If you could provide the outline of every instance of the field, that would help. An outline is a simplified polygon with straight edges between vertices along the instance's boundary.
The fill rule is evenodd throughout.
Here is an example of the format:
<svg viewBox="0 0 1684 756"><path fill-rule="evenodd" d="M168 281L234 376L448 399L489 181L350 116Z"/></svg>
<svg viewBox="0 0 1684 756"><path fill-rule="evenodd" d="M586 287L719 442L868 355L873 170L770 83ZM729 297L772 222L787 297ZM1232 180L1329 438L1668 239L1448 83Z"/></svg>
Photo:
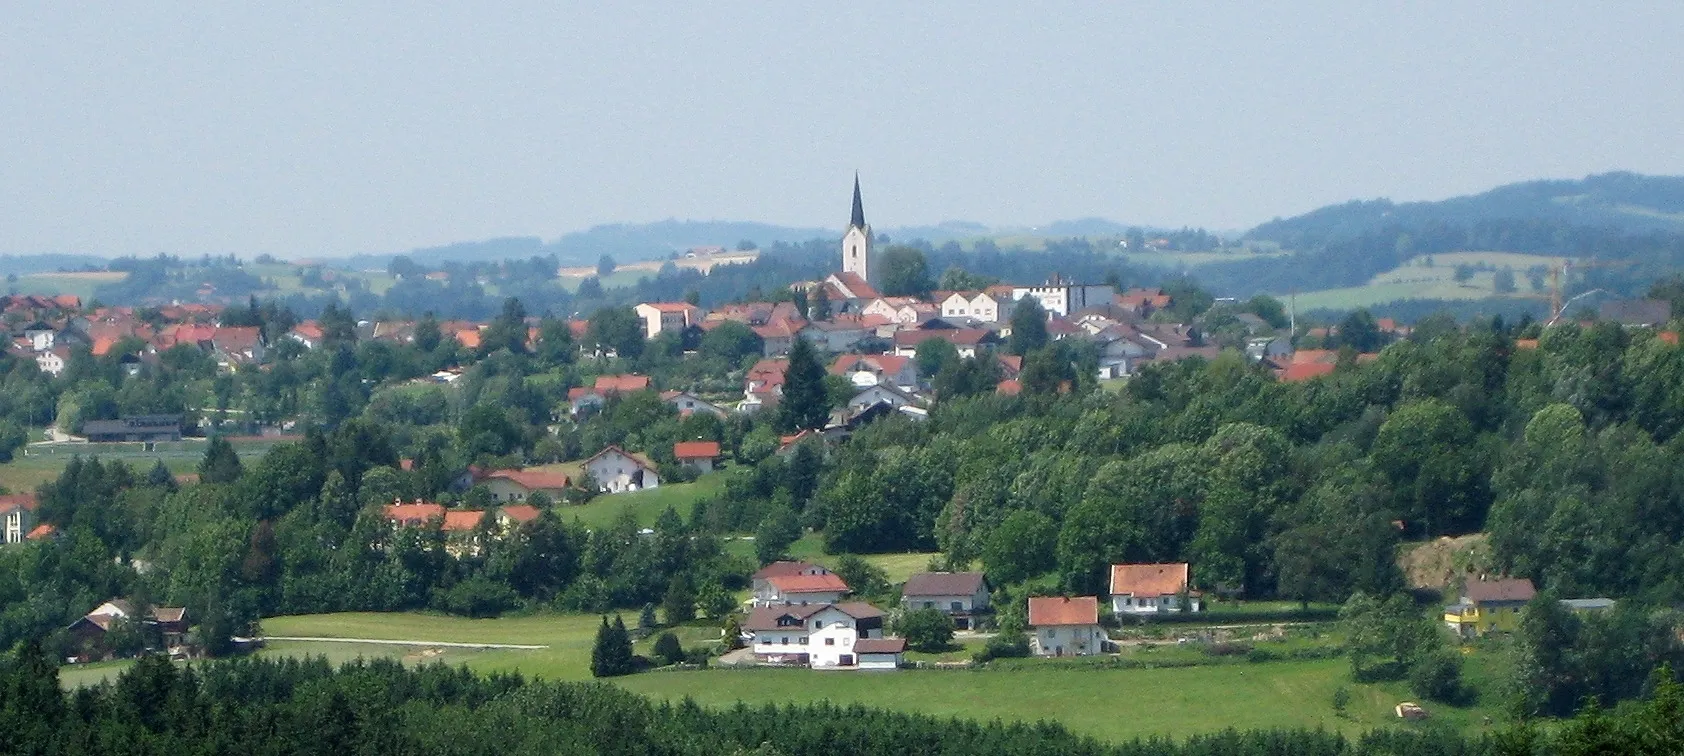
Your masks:
<svg viewBox="0 0 1684 756"><path fill-rule="evenodd" d="M20 451L11 463L0 464L0 485L13 492L33 492L40 484L56 479L72 458L79 456L86 458L97 456L103 460L121 460L142 475L160 458L171 472L178 475L193 473L202 458L206 444L206 439L186 439L180 442L156 443L153 451L147 451L138 443L62 444L34 444ZM288 439L264 438L231 438L230 441L246 465L259 458L273 446Z"/></svg>
<svg viewBox="0 0 1684 756"><path fill-rule="evenodd" d="M21 275L11 285L18 293L44 295L70 294L78 296L86 303L92 299L94 291L98 286L122 280L129 274L119 271L37 273Z"/></svg>
<svg viewBox="0 0 1684 756"><path fill-rule="evenodd" d="M1416 299L1465 300L1505 297L1535 298L1548 296L1547 279L1543 291L1534 291L1526 275L1529 268L1536 266L1550 267L1561 264L1564 258L1500 252L1464 252L1419 256L1394 269L1378 274L1365 285L1298 293L1295 304L1300 310L1329 309L1356 309L1394 301ZM1498 295L1494 289L1495 271L1476 271L1467 281L1454 281L1455 268L1461 265L1511 269L1515 275L1516 291L1508 295Z"/></svg>
<svg viewBox="0 0 1684 756"><path fill-rule="evenodd" d="M575 520L589 527L605 527L612 524L622 511L630 510L640 527L649 527L668 506L673 507L679 515L687 519L696 502L700 499L720 493L724 487L724 477L718 473L704 476L691 483L665 484L651 490L617 494L601 495L580 506L559 508L555 511L565 520Z"/></svg>
<svg viewBox="0 0 1684 756"><path fill-rule="evenodd" d="M1054 720L1079 733L1115 740L1156 735L1177 736L1233 728L1305 726L1352 733L1397 723L1389 711L1397 702L1414 699L1402 683L1351 684L1344 659L1122 669L1097 667L1091 660L1015 660L995 668L972 670L905 670L889 673L826 672L798 669L714 669L690 672L656 672L615 679L616 684L643 695L674 700L690 697L704 706L828 701L975 719ZM541 615L479 620L423 614L353 613L270 618L263 622L266 635L548 645L542 650L465 650L422 645L398 646L334 642L274 641L261 653L268 656L325 656L335 662L364 657L391 657L414 663L464 664L480 672L513 671L554 680L587 680L590 648L599 619L593 615ZM1461 709L1428 703L1433 725L1475 733L1496 710L1489 696L1478 705ZM66 669L61 676L65 686L94 683L116 674L122 663ZM1468 676L1475 681L1491 680L1496 655L1484 651L1468 655ZM717 641L718 630L699 622L678 629L685 647ZM1166 662L1198 656L1195 651L1161 646L1149 652L1131 651L1136 659ZM1340 718L1331 707L1333 691L1341 686L1352 694L1346 716ZM648 653L648 640L639 644L638 653Z"/></svg>

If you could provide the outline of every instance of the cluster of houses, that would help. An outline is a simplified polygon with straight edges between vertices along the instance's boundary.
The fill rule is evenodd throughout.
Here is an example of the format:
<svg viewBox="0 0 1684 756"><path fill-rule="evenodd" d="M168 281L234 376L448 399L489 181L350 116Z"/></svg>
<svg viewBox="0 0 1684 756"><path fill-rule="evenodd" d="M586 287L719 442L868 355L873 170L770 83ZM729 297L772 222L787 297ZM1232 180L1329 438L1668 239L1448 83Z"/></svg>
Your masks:
<svg viewBox="0 0 1684 756"><path fill-rule="evenodd" d="M175 660L197 656L197 649L191 641L186 609L181 607L151 607L142 612L128 599L113 599L103 603L70 625L68 629L75 653L68 659L72 664L108 660L119 655L109 635L121 625L127 625L135 631L141 648L148 651L162 651Z"/></svg>

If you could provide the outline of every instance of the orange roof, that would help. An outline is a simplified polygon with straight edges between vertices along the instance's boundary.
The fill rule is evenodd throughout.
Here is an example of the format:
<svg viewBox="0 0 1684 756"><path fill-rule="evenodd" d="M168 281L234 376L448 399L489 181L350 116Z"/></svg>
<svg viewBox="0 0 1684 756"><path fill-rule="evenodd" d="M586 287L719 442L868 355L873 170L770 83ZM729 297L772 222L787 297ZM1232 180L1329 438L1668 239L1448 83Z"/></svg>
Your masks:
<svg viewBox="0 0 1684 756"><path fill-rule="evenodd" d="M842 592L850 590L841 578L833 573L827 573L816 575L781 575L767 578L767 582L783 594Z"/></svg>
<svg viewBox="0 0 1684 756"><path fill-rule="evenodd" d="M675 444L673 449L674 455L678 460L699 459L715 459L721 456L720 443L711 441L692 441L690 442L679 442Z"/></svg>
<svg viewBox="0 0 1684 756"><path fill-rule="evenodd" d="M16 494L0 495L0 511L8 510L15 507L34 512L38 506L36 497L32 494L25 493L23 494Z"/></svg>
<svg viewBox="0 0 1684 756"><path fill-rule="evenodd" d="M423 524L435 518L443 517L446 509L440 504L417 501L410 504L394 503L385 507L385 514L387 519L402 525Z"/></svg>
<svg viewBox="0 0 1684 756"><path fill-rule="evenodd" d="M116 342L116 339L106 336L102 336L95 339L91 349L91 354L95 356L103 356L108 354Z"/></svg>
<svg viewBox="0 0 1684 756"><path fill-rule="evenodd" d="M471 531L479 524L485 513L481 510L453 510L445 513L441 530L453 532Z"/></svg>
<svg viewBox="0 0 1684 756"><path fill-rule="evenodd" d="M492 472L485 477L508 480L530 491L545 490L557 490L567 488L571 482L568 476L562 473L536 470L505 469Z"/></svg>
<svg viewBox="0 0 1684 756"><path fill-rule="evenodd" d="M1013 379L1004 380L997 384L996 391L997 394L1007 396L1015 396L1021 393L1022 389L1022 385L1020 381Z"/></svg>
<svg viewBox="0 0 1684 756"><path fill-rule="evenodd" d="M1662 331L1657 334L1657 338L1664 343L1675 346L1679 344L1679 338L1678 333L1670 331Z"/></svg>
<svg viewBox="0 0 1684 756"><path fill-rule="evenodd" d="M455 332L454 337L462 346L469 348L478 348L481 343L481 338L479 330L475 329L463 329Z"/></svg>
<svg viewBox="0 0 1684 756"><path fill-rule="evenodd" d="M49 523L41 523L34 528L24 537L28 540L40 540L51 536L57 532L57 528L53 525Z"/></svg>
<svg viewBox="0 0 1684 756"><path fill-rule="evenodd" d="M1530 350L1534 350L1538 348L1540 342L1536 339L1520 339L1515 342L1516 349Z"/></svg>
<svg viewBox="0 0 1684 756"><path fill-rule="evenodd" d="M1098 625L1098 599L1094 597L1031 597L1028 601L1029 624L1036 627L1047 626Z"/></svg>
<svg viewBox="0 0 1684 756"><path fill-rule="evenodd" d="M829 368L830 375L845 375L851 371L862 371L892 374L899 373L912 358L892 355L844 355L838 357Z"/></svg>
<svg viewBox="0 0 1684 756"><path fill-rule="evenodd" d="M758 580L781 576L795 575L807 571L827 572L824 568L814 564L798 561L776 561L761 568L751 575L751 579Z"/></svg>
<svg viewBox="0 0 1684 756"><path fill-rule="evenodd" d="M599 393L632 392L646 389L650 387L650 380L648 376L633 374L622 374L618 375L603 375L596 378L594 385L595 391Z"/></svg>
<svg viewBox="0 0 1684 756"><path fill-rule="evenodd" d="M1301 382L1325 376L1333 373L1336 366L1330 363L1295 363L1279 372L1279 379L1284 382Z"/></svg>
<svg viewBox="0 0 1684 756"><path fill-rule="evenodd" d="M500 512L506 517L519 523L525 523L536 519L540 515L540 511L535 507L523 504L502 506Z"/></svg>
<svg viewBox="0 0 1684 756"><path fill-rule="evenodd" d="M1109 593L1114 596L1123 595L1138 597L1157 597L1175 595L1189 585L1189 567L1187 563L1168 563L1164 564L1112 564Z"/></svg>
<svg viewBox="0 0 1684 756"><path fill-rule="evenodd" d="M1291 364L1330 363L1336 362L1338 358L1338 352L1334 350L1322 349L1306 349L1297 351L1292 355Z"/></svg>

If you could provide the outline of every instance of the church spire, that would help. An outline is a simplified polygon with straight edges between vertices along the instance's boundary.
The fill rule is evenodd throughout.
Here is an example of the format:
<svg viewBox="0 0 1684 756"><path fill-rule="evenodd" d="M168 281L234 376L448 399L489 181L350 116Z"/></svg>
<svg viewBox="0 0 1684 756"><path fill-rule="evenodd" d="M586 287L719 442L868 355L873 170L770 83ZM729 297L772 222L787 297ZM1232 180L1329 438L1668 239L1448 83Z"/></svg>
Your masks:
<svg viewBox="0 0 1684 756"><path fill-rule="evenodd" d="M852 215L850 226L858 228L865 228L865 223L858 171L856 171L855 183L853 193Z"/></svg>

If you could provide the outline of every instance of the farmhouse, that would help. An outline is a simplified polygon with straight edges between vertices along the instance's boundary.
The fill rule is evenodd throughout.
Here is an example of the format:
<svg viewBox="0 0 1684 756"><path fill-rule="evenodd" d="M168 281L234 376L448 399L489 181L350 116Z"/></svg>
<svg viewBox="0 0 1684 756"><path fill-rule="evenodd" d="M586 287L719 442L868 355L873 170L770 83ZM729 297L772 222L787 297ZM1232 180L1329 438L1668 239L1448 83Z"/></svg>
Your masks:
<svg viewBox="0 0 1684 756"><path fill-rule="evenodd" d="M925 572L912 575L903 588L902 604L908 610L937 609L951 616L957 629L972 629L977 615L989 612L990 590L982 572Z"/></svg>
<svg viewBox="0 0 1684 756"><path fill-rule="evenodd" d="M1518 628L1521 609L1536 596L1535 587L1528 578L1508 578L1491 580L1481 579L1469 580L1458 603L1445 607L1444 620L1447 626L1463 638L1482 636L1491 632L1511 632Z"/></svg>
<svg viewBox="0 0 1684 756"><path fill-rule="evenodd" d="M606 493L618 493L657 488L660 482L655 466L648 458L640 454L628 452L616 446L610 445L584 462L584 470L597 484L599 491Z"/></svg>
<svg viewBox="0 0 1684 756"><path fill-rule="evenodd" d="M550 472L535 470L507 469L492 472L481 482L492 494L493 502L523 502L534 493L542 492L554 502L563 499L571 482L567 475L559 472Z"/></svg>
<svg viewBox="0 0 1684 756"><path fill-rule="evenodd" d="M755 583L764 587L754 592L753 603L757 606L768 606L782 604L811 605L839 602L849 591L847 584L837 575L827 572L820 574L776 575Z"/></svg>
<svg viewBox="0 0 1684 756"><path fill-rule="evenodd" d="M80 651L77 657L81 662L110 658L111 652L106 643L107 634L121 622L137 623L145 630L156 630L166 649L173 655L186 653L183 648L188 626L186 609L178 607L153 607L142 618L133 603L125 599L113 599L102 604L70 625L68 631Z"/></svg>
<svg viewBox="0 0 1684 756"><path fill-rule="evenodd" d="M680 464L703 473L710 472L721 455L719 443L714 441L677 442L673 449L674 456Z"/></svg>
<svg viewBox="0 0 1684 756"><path fill-rule="evenodd" d="M1111 566L1110 590L1112 612L1118 616L1143 615L1182 611L1182 594L1186 593L1186 611L1200 611L1200 595L1189 590L1189 566L1186 562L1165 564L1119 564Z"/></svg>
<svg viewBox="0 0 1684 756"><path fill-rule="evenodd" d="M1042 656L1081 656L1101 653L1107 638L1098 621L1098 599L1094 597L1030 597L1028 601L1028 623L1033 633L1032 640L1035 654Z"/></svg>
<svg viewBox="0 0 1684 756"><path fill-rule="evenodd" d="M767 581L774 577L779 577L799 575L826 575L831 574L829 570L819 565L798 561L776 561L762 567L751 575L751 590L755 595L759 595L764 591L770 591L770 585Z"/></svg>
<svg viewBox="0 0 1684 756"><path fill-rule="evenodd" d="M753 609L742 626L744 631L752 635L751 650L762 662L776 664L804 664L814 668L859 667L861 650L856 647L861 640L884 640L883 612L866 602L766 606ZM904 641L897 651L889 644L867 644L865 652L871 655L870 662L880 669L888 656L898 663L898 655L904 648Z"/></svg>

